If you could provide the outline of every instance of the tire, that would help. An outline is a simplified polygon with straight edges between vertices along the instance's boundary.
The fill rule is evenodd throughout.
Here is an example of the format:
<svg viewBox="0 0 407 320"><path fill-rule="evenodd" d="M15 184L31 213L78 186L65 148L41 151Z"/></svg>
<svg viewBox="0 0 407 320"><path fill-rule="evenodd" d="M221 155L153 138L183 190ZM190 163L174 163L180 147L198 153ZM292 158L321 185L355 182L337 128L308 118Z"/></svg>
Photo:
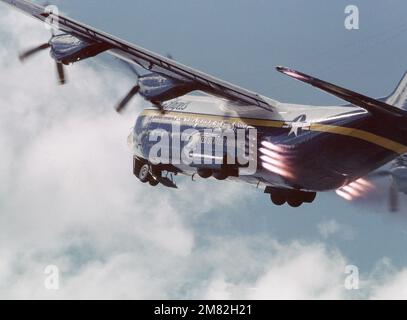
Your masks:
<svg viewBox="0 0 407 320"><path fill-rule="evenodd" d="M138 177L141 182L146 183L149 181L150 175L150 166L149 164L146 164L142 165L139 171Z"/></svg>
<svg viewBox="0 0 407 320"><path fill-rule="evenodd" d="M302 199L296 198L289 198L287 201L287 202L291 207L296 208L300 207L303 203Z"/></svg>
<svg viewBox="0 0 407 320"><path fill-rule="evenodd" d="M136 158L134 158L133 161L133 174L137 177L139 176L140 170L143 164L141 161Z"/></svg>
<svg viewBox="0 0 407 320"><path fill-rule="evenodd" d="M220 172L215 172L213 173L213 177L218 180L222 181L226 179L228 178L226 177L228 177L226 173L222 171L218 171Z"/></svg>
<svg viewBox="0 0 407 320"><path fill-rule="evenodd" d="M212 175L212 170L208 169L199 169L198 172L198 174L201 178L206 179L211 177Z"/></svg>
<svg viewBox="0 0 407 320"><path fill-rule="evenodd" d="M287 200L285 196L282 194L270 194L271 202L272 200L273 204L278 205L276 206L281 206L285 204Z"/></svg>
<svg viewBox="0 0 407 320"><path fill-rule="evenodd" d="M316 194L317 196L316 192L307 192L303 194L303 201L306 203L312 203L316 198Z"/></svg>
<svg viewBox="0 0 407 320"><path fill-rule="evenodd" d="M156 187L159 183L159 181L157 180L151 176L150 175L149 184L154 187L155 185Z"/></svg>

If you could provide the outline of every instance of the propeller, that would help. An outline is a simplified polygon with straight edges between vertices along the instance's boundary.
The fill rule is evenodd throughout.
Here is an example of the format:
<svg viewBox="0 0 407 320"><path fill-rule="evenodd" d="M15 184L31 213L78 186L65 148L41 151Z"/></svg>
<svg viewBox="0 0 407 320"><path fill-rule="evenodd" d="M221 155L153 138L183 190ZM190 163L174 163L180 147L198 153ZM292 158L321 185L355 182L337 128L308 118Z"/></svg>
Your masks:
<svg viewBox="0 0 407 320"><path fill-rule="evenodd" d="M125 109L133 97L137 95L140 90L140 86L138 84L132 88L129 92L118 104L115 109L116 109L117 112L120 113Z"/></svg>
<svg viewBox="0 0 407 320"><path fill-rule="evenodd" d="M46 43L25 51L20 54L19 58L22 63L26 62L27 59L31 58L38 53L47 49L51 48L51 42L53 37L55 37L55 30L52 26L50 30L51 34L51 40ZM56 67L58 79L59 84L62 85L66 84L66 78L64 65L60 62L56 61ZM47 7L51 5L51 3L47 1L43 1L41 2L44 7Z"/></svg>
<svg viewBox="0 0 407 320"><path fill-rule="evenodd" d="M29 58L40 52L49 48L50 48L50 44L49 43L45 43L43 44L38 46L31 49L27 50L23 52L19 55L19 58L21 62L24 62Z"/></svg>
<svg viewBox="0 0 407 320"><path fill-rule="evenodd" d="M124 60L119 59L117 60L121 63L134 74L135 74L137 81L137 83L117 105L116 104L115 110L119 113L123 112L130 102L140 91L141 90L140 79L140 78L144 76L139 72L135 65ZM163 113L164 113L164 108L161 104L160 102L156 101L148 100L151 102ZM168 54L166 55L168 59L174 59L172 55Z"/></svg>
<svg viewBox="0 0 407 320"><path fill-rule="evenodd" d="M63 64L59 62L56 63L56 64L58 79L59 79L59 83L60 85L64 85L66 82L65 69Z"/></svg>
<svg viewBox="0 0 407 320"><path fill-rule="evenodd" d="M389 194L389 203L390 211L393 212L398 212L399 210L399 191L394 181L390 187Z"/></svg>
<svg viewBox="0 0 407 320"><path fill-rule="evenodd" d="M399 210L399 190L396 183L392 172L387 170L383 170L375 172L369 175L369 179L370 178L374 179L386 177L391 177L392 181L392 182L389 189L388 194L389 212L398 212Z"/></svg>
<svg viewBox="0 0 407 320"><path fill-rule="evenodd" d="M115 110L119 113L123 112L129 103L139 92L140 91L139 80L141 76L136 67L132 64L126 61L119 59L118 59L122 64L136 75L137 83L117 105L116 104Z"/></svg>
<svg viewBox="0 0 407 320"><path fill-rule="evenodd" d="M50 42L48 42L22 52L19 56L20 61L23 63L37 54L45 50L50 48L51 46ZM60 85L64 85L66 82L65 69L63 64L57 61L56 63L56 67L58 79L58 81Z"/></svg>

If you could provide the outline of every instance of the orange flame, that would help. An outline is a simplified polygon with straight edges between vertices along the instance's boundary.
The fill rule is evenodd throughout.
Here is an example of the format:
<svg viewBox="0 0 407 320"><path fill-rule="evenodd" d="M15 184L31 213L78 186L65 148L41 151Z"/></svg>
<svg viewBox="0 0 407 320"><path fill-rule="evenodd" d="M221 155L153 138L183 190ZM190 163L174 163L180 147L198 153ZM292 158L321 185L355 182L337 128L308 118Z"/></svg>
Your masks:
<svg viewBox="0 0 407 320"><path fill-rule="evenodd" d="M262 145L268 149L269 149L276 152L284 152L284 149L280 146L274 144L266 141L264 141L263 140Z"/></svg>
<svg viewBox="0 0 407 320"><path fill-rule="evenodd" d="M345 199L349 201L351 201L355 199L360 198L367 194L370 191L374 189L374 185L368 181L362 178L361 178L357 180L348 184L348 185L342 187L337 190L336 189L336 194Z"/></svg>
<svg viewBox="0 0 407 320"><path fill-rule="evenodd" d="M263 161L262 166L269 171L277 174L284 177L289 178L294 178L293 174L287 170L283 169L271 164L264 162Z"/></svg>

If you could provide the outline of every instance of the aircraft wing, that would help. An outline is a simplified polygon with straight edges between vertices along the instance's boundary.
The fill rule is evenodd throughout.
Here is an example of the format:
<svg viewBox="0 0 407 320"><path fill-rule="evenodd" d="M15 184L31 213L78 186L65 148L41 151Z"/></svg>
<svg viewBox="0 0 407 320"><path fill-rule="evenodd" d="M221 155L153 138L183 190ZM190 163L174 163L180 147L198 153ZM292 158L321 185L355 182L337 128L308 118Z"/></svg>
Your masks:
<svg viewBox="0 0 407 320"><path fill-rule="evenodd" d="M150 71L164 75L177 80L192 82L202 91L245 105L256 105L264 109L272 110L272 106L262 97L258 94L221 80L181 64L177 62L115 37L62 15L57 15L46 10L46 8L27 0L0 0L1 1L21 10L25 13L42 21L49 24L51 20L58 21L59 30L65 33L70 34L85 41L89 41L93 43L98 43L109 48L109 52L121 59L137 64Z"/></svg>

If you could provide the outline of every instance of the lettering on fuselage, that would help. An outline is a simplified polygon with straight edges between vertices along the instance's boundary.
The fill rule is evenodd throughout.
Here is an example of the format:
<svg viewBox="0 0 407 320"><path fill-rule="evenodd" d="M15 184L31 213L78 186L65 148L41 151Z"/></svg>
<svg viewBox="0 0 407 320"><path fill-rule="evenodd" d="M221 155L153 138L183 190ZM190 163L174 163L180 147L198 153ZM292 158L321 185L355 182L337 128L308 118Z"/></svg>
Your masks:
<svg viewBox="0 0 407 320"><path fill-rule="evenodd" d="M170 123L175 122L179 123L184 126L187 126L195 128L220 128L224 130L231 129L249 129L254 127L244 122L238 118L223 119L219 116L203 115L188 113L169 113L161 114L154 111L150 112L146 110L143 114L148 117L152 123Z"/></svg>
<svg viewBox="0 0 407 320"><path fill-rule="evenodd" d="M183 111L187 109L190 103L189 102L171 101L163 104L163 106L164 110L171 111Z"/></svg>

